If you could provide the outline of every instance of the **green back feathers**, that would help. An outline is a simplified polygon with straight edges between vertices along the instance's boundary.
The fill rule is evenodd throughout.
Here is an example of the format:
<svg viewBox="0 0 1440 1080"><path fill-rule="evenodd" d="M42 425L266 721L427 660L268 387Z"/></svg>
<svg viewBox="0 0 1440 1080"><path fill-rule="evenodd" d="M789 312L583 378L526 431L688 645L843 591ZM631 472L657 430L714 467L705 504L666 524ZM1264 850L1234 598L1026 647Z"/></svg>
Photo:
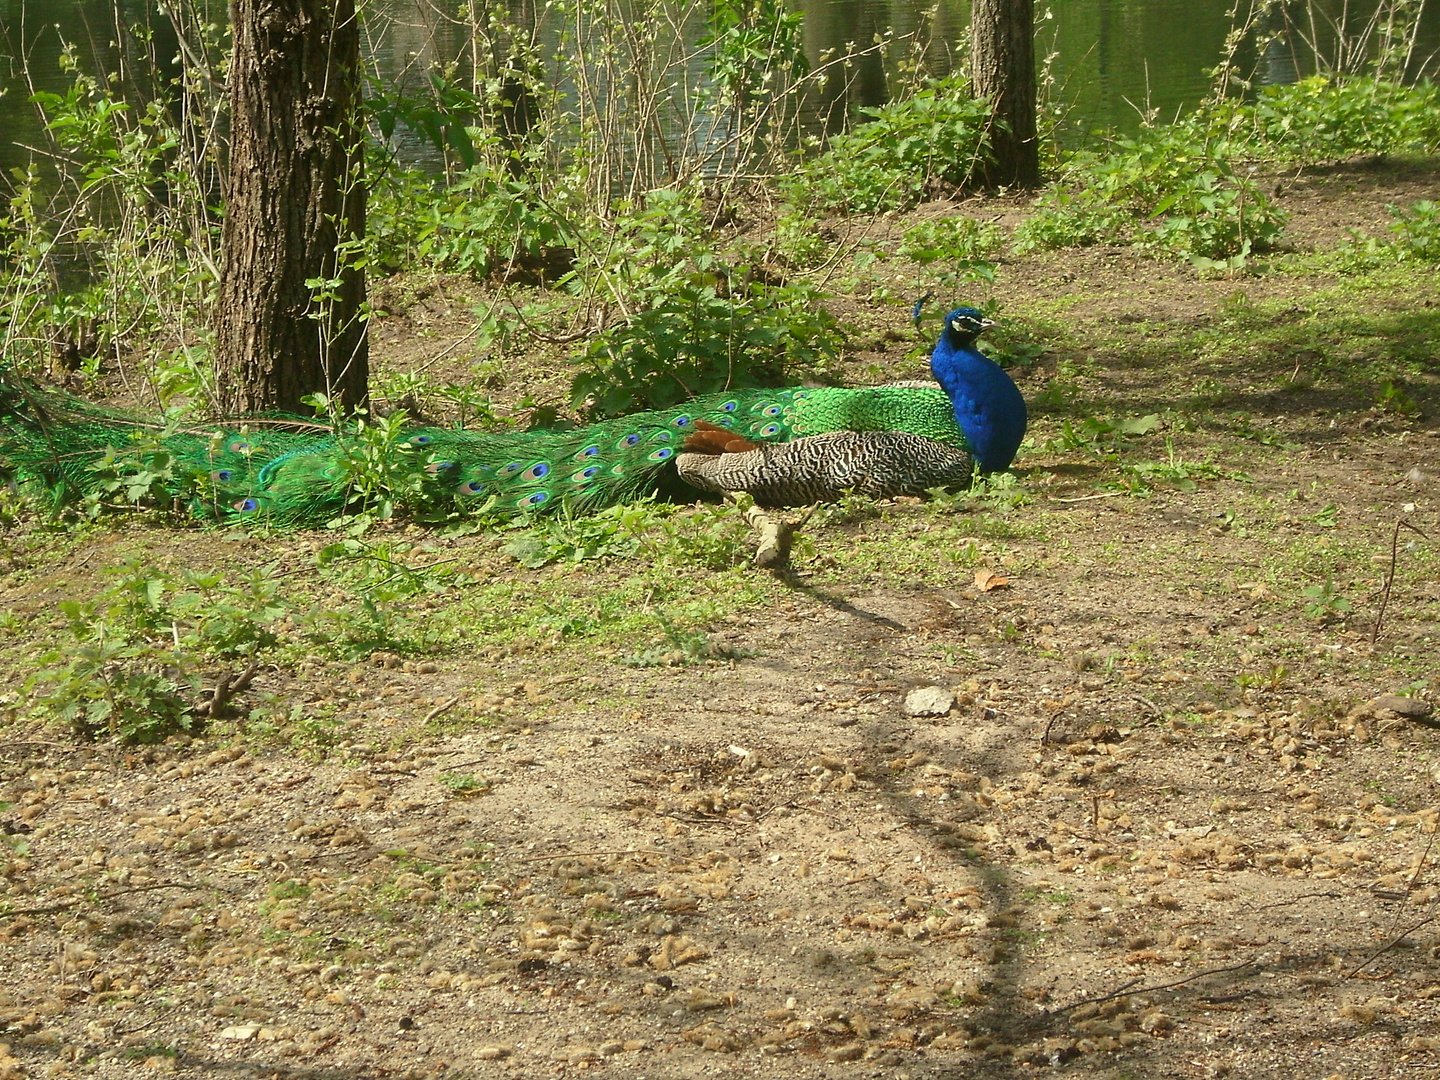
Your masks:
<svg viewBox="0 0 1440 1080"><path fill-rule="evenodd" d="M836 430L903 430L964 447L947 395L937 388L801 388L741 391L703 396L671 410L640 413L577 429L490 433L439 427L413 427L386 434L377 454L376 435L385 428L319 435L314 424L294 421L288 430L278 418L262 418L240 429L165 431L155 422L97 408L64 394L36 390L0 373L0 460L18 479L42 482L63 500L98 490L106 478L150 454L170 457L166 490L202 518L299 526L322 524L345 511L357 495L384 496L384 486L401 487L416 501L481 506L503 513L543 512L564 507L586 512L656 491L696 419L723 426L754 442L774 442Z"/></svg>

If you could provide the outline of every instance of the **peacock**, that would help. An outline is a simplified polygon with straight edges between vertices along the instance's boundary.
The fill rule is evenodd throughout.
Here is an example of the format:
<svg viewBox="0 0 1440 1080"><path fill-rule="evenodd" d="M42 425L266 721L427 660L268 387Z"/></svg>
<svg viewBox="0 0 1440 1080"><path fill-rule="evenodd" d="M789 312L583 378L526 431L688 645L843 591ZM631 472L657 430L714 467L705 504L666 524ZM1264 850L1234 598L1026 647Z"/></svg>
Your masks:
<svg viewBox="0 0 1440 1080"><path fill-rule="evenodd" d="M989 472L1009 467L1027 423L1024 401L1011 378L976 348L976 337L992 323L974 308L951 311L931 359L935 384L908 384L852 389L825 387L738 390L695 397L680 408L637 413L571 430L484 432L434 426L406 427L385 444L385 476L419 502L440 506L452 500L504 514L590 511L643 496L677 480L704 491L751 490L763 505L792 505L836 497L847 489L881 497L969 483L976 467ZM258 417L237 425L171 430L157 421L100 408L0 371L0 462L16 480L43 485L58 501L95 492L139 471L202 519L296 527L322 524L344 513L355 499L366 469L376 429L339 431L293 418Z"/></svg>

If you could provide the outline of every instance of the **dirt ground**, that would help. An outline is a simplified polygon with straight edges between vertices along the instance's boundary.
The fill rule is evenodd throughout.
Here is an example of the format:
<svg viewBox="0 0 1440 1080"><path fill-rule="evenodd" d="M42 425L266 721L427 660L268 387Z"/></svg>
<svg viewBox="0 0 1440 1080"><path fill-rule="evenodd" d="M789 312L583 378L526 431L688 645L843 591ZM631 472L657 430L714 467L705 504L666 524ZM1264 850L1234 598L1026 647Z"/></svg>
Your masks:
<svg viewBox="0 0 1440 1080"><path fill-rule="evenodd" d="M1382 1078L1430 1075L1440 1064L1437 733L1426 723L1440 605L1434 558L1440 364L1433 349L1410 387L1419 415L1386 412L1317 384L1288 397L1271 391L1242 357L1196 360L1257 416L1254 429L1170 426L1144 449L1162 464L1206 456L1225 467L1144 494L1096 488L1113 464L1059 444L1060 411L1036 406L1037 447L1017 462L1026 503L944 517L914 502L813 527L791 571L709 630L745 659L635 668L590 645L313 662L259 673L256 688L332 715L343 736L322 750L283 747L229 724L153 749L82 743L28 718L24 657L11 650L0 751L0 955L0 1076L521 1077L589 1072L622 1077L975 1078L1063 1074L1080 1078ZM1335 286L1325 275L1209 280L1126 249L1092 249L1005 263L995 289L1009 310L1119 336L1114 355L1079 354L1073 337L1020 372L1020 387L1037 403L1067 363L1085 362L1075 390L1125 416L1154 410L1177 375L1146 362L1147 326L1206 327L1240 290L1254 303ZM205 569L264 564L281 548L307 556L317 537L242 537L138 523L64 542L12 529L0 597L14 633L53 625L57 600L90 594L122 552ZM1434 194L1440 167L1333 169L1275 181L1298 248L1332 246L1350 226L1380 231L1387 206ZM408 304L375 337L383 362L452 364L475 302L453 281ZM476 576L607 588L604 565L522 570L484 535L435 541ZM1298 583L1332 580L1354 606L1307 614ZM872 349L847 358L854 368L899 361ZM546 383L538 376L497 390L513 399ZM961 208L1013 216L1013 201ZM912 570L890 554L930 549Z"/></svg>

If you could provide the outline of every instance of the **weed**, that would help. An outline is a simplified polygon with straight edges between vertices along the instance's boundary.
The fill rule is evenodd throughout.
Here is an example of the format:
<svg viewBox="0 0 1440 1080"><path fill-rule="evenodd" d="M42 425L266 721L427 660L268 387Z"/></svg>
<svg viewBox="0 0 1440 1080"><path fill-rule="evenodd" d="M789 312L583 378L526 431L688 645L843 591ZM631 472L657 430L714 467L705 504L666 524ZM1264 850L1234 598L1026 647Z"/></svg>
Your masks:
<svg viewBox="0 0 1440 1080"><path fill-rule="evenodd" d="M1440 261L1440 205L1430 200L1423 200L1415 203L1408 209L1390 206L1390 213L1396 219L1390 226L1391 232L1395 234L1394 246L1404 257L1431 262Z"/></svg>
<svg viewBox="0 0 1440 1080"><path fill-rule="evenodd" d="M1371 78L1319 75L1288 85L1273 85L1262 88L1252 104L1232 100L1217 103L1196 118L1195 125L1206 125L1211 133L1237 142L1236 151L1283 162L1318 163L1363 155L1373 156L1407 152L1432 153L1440 144L1440 88L1427 84L1404 86Z"/></svg>
<svg viewBox="0 0 1440 1080"><path fill-rule="evenodd" d="M1071 161L1061 185L1041 199L1036 217L1016 231L1017 250L1108 240L1128 240L1191 260L1198 268L1242 264L1252 252L1270 248L1281 233L1286 217L1248 177L1239 174L1224 149L1182 125L1147 128L1134 138L1117 138L1108 152L1082 151Z"/></svg>
<svg viewBox="0 0 1440 1080"><path fill-rule="evenodd" d="M687 630L677 627L667 616L656 614L667 643L624 656L622 663L632 667L681 666L723 659L743 659L755 655L749 650L736 648L712 641L707 634L697 630Z"/></svg>
<svg viewBox="0 0 1440 1080"><path fill-rule="evenodd" d="M468 773L444 772L438 778L440 785L451 798L464 798L486 793L492 788L492 782L488 779Z"/></svg>
<svg viewBox="0 0 1440 1080"><path fill-rule="evenodd" d="M1353 611L1353 604L1339 592L1334 580L1328 579L1323 583L1307 586L1301 590L1301 595L1305 598L1304 609L1306 615L1323 622L1328 622L1347 615Z"/></svg>
<svg viewBox="0 0 1440 1080"><path fill-rule="evenodd" d="M866 213L911 208L928 190L963 185L988 154L985 130L989 119L987 103L968 94L968 81L956 77L929 81L914 95L863 112L872 118L849 132L831 137L826 151L800 166L793 175L781 180L781 192L795 208L814 213Z"/></svg>
<svg viewBox="0 0 1440 1080"><path fill-rule="evenodd" d="M960 215L930 219L909 227L902 236L898 251L900 255L924 266L941 261L960 264L989 264L1000 250L1001 234L997 226Z"/></svg>

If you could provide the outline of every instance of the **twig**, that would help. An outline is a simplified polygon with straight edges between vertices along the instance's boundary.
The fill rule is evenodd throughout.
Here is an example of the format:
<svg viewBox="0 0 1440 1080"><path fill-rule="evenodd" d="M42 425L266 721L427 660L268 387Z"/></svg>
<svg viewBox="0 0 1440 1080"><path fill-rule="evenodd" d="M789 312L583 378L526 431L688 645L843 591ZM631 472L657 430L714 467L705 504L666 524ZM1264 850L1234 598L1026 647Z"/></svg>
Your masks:
<svg viewBox="0 0 1440 1080"><path fill-rule="evenodd" d="M1424 538L1428 539L1425 533L1403 519L1396 518L1392 535L1392 541L1389 566L1386 575L1381 604L1369 640L1369 647L1373 649L1376 643L1388 605L1396 570L1398 547L1398 535L1402 525Z"/></svg>
<svg viewBox="0 0 1440 1080"><path fill-rule="evenodd" d="M1261 905L1253 910L1262 911L1277 907L1285 907L1299 900L1314 898L1340 898L1343 894L1331 891L1332 892L1317 892L1297 895L1276 903Z"/></svg>
<svg viewBox="0 0 1440 1080"><path fill-rule="evenodd" d="M424 718L424 723L428 723L447 711L459 702L461 696L457 695L449 699L443 703L433 708Z"/></svg>
<svg viewBox="0 0 1440 1080"><path fill-rule="evenodd" d="M1208 976L1241 970L1254 964L1254 959L1248 959L1238 964L1205 970L1188 977L1165 984L1144 987L1135 993L1150 993L1175 988L1198 980ZM1100 1003L1122 996L1129 992L1142 979L1135 979L1118 989L1107 994L1082 1000L1051 1011L1051 1015L1068 1012L1085 1005Z"/></svg>
<svg viewBox="0 0 1440 1080"><path fill-rule="evenodd" d="M93 899L98 902L129 894L173 888L192 890L207 888L207 886L187 883L159 883L122 889L96 895ZM79 896L53 904L34 908L12 909L0 913L0 917L24 916L49 914L70 909L85 901L87 897Z"/></svg>
<svg viewBox="0 0 1440 1080"><path fill-rule="evenodd" d="M1440 916L1431 915L1407 928L1371 954L1356 967L1344 975L1344 979L1356 978L1360 972L1377 958L1394 947L1416 930L1436 921Z"/></svg>
<svg viewBox="0 0 1440 1080"><path fill-rule="evenodd" d="M651 852L632 850L608 851L568 852L551 855L530 857L518 860L523 863L530 863L546 861L551 861L568 858L581 858L605 856L630 855L665 854L664 852Z"/></svg>
<svg viewBox="0 0 1440 1080"><path fill-rule="evenodd" d="M1091 494L1086 496L1063 498L1053 496L1051 501L1061 503L1072 503L1123 496L1130 493L1121 491L1122 492L1111 492Z"/></svg>
<svg viewBox="0 0 1440 1080"><path fill-rule="evenodd" d="M208 700L195 710L213 719L218 719L222 711L233 696L248 688L259 669L259 659L252 655L246 670L238 676L227 673L219 679Z"/></svg>
<svg viewBox="0 0 1440 1080"><path fill-rule="evenodd" d="M1040 745L1043 748L1049 745L1050 734L1059 717L1066 711L1062 708L1055 711L1047 724L1041 739Z"/></svg>

